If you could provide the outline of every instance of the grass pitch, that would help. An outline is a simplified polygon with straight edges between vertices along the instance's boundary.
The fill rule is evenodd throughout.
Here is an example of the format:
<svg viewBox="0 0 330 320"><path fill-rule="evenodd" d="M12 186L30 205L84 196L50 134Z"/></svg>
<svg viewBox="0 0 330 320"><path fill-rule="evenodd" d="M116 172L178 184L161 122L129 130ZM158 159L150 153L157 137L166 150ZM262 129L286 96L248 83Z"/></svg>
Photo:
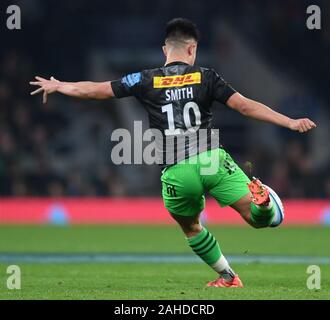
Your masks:
<svg viewBox="0 0 330 320"><path fill-rule="evenodd" d="M215 278L215 273L202 263L126 263L102 263L96 261L89 263L27 263L17 261L22 273L22 290L8 290L5 285L7 277L6 270L7 266L12 263L0 262L0 299L199 299L330 299L330 264L321 264L321 290L309 290L306 285L308 275L306 271L309 264L280 264L246 263L232 264L244 283L245 289L225 289L204 287L206 282ZM69 257L79 254L110 254L114 253L153 254L175 254L183 256L192 255L179 228L175 226L79 226L71 227L29 226L1 226L0 231L0 255L9 254L39 255L64 254ZM330 229L323 227L284 227L276 229L255 230L247 227L234 227L210 226L209 229L219 241L225 255L239 255L243 257L266 255L276 257L284 255L289 258L295 256L330 257Z"/></svg>

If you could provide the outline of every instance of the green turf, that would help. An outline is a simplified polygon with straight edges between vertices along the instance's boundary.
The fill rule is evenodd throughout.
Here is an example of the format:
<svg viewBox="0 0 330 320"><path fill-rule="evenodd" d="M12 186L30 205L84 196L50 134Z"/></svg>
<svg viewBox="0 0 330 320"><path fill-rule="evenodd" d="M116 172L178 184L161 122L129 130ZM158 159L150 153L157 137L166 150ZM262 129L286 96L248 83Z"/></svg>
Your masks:
<svg viewBox="0 0 330 320"><path fill-rule="evenodd" d="M330 299L330 265L321 265L322 277L321 290L308 290L306 286L307 274L307 265L243 264L234 265L235 270L239 273L245 284L245 289L229 289L205 288L206 281L213 279L215 275L207 266L200 264L101 264L20 264L22 275L22 290L6 290L6 265L0 263L0 299ZM106 253L190 253L183 236L177 227L169 226L87 226L68 227L31 226L1 226L0 231L0 253L20 252L25 253L95 253L99 252ZM330 256L330 229L323 227L286 227L275 229L257 230L245 227L219 227L213 226L208 229L218 238L225 254L252 254L326 256Z"/></svg>
<svg viewBox="0 0 330 320"><path fill-rule="evenodd" d="M0 226L0 252L70 252L118 252L133 253L137 252L146 253L190 253L183 235L178 227L174 226L88 226L62 227L40 226ZM249 227L233 227L213 226L208 228L219 241L224 252L228 254L241 254L245 253L256 254L297 255L330 256L330 228L324 227L289 227L261 229L257 230Z"/></svg>
<svg viewBox="0 0 330 320"><path fill-rule="evenodd" d="M188 265L167 264L157 265L139 264L121 265L90 264L92 265L71 264L67 265L22 265L22 289L14 291L0 288L0 299L7 299L200 299L330 299L329 283L330 266L322 266L322 273L323 277L321 290L308 290L306 286L306 266L300 265L283 266L279 265L260 265L252 264L248 266L240 265L235 266L245 283L245 288L239 289L208 288L204 286L205 282L212 279L215 275L205 266L196 264ZM0 272L5 273L5 267L0 264ZM0 279L1 284L5 284L5 279Z"/></svg>

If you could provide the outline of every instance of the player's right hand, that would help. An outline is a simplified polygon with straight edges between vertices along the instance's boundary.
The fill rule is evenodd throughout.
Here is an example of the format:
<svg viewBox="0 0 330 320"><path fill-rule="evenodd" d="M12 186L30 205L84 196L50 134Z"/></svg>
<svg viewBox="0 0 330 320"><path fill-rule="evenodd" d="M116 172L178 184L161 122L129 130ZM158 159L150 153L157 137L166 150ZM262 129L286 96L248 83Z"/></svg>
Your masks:
<svg viewBox="0 0 330 320"><path fill-rule="evenodd" d="M307 132L308 131L314 128L316 128L316 124L314 122L307 118L302 118L304 119L291 119L289 125L289 129L293 130L294 131L298 131L301 133Z"/></svg>
<svg viewBox="0 0 330 320"><path fill-rule="evenodd" d="M37 86L41 87L31 93L31 95L35 95L41 92L43 92L43 102L44 104L47 103L47 98L48 94L50 94L56 92L58 88L60 81L57 80L53 77L50 78L50 80L48 80L38 76L36 76L35 79L39 81L32 81L31 80L30 85Z"/></svg>

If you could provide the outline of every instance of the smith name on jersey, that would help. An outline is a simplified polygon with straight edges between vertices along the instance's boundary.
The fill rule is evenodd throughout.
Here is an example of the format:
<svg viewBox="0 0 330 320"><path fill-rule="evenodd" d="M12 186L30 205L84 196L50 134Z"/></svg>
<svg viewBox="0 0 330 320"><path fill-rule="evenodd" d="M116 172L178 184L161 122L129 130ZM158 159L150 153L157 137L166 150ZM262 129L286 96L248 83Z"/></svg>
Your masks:
<svg viewBox="0 0 330 320"><path fill-rule="evenodd" d="M127 75L121 79L112 82L112 86L115 96L119 98L134 96L140 101L148 113L150 128L161 132L162 136L155 134L156 152L160 164L165 167L202 152L219 147L219 137L214 135L212 128L212 102L217 101L225 104L231 95L237 92L212 69L189 65L182 62L174 62L161 67Z"/></svg>

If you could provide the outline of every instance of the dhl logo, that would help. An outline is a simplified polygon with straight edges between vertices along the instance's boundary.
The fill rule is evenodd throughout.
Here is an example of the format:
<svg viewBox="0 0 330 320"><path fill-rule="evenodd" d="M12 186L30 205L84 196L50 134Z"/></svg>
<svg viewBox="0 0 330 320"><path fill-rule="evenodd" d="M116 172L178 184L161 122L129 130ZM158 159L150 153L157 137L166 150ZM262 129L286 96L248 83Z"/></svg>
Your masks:
<svg viewBox="0 0 330 320"><path fill-rule="evenodd" d="M162 77L154 77L153 80L153 87L156 88L160 88L179 87L187 85L198 84L202 83L201 82L201 73L199 72L194 72L196 73L192 73L183 75L168 76Z"/></svg>

